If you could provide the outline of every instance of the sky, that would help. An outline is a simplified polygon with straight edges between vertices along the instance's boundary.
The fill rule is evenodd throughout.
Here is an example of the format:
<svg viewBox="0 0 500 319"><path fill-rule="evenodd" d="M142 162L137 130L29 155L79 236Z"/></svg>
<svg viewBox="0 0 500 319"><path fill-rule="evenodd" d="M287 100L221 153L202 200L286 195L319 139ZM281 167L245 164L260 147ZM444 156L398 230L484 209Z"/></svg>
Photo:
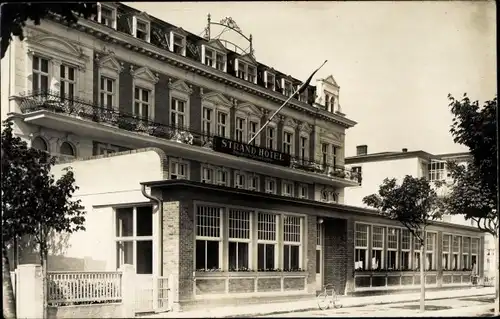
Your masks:
<svg viewBox="0 0 500 319"><path fill-rule="evenodd" d="M126 4L200 36L207 24L207 13L215 23L226 17L232 17L246 36L252 33L255 56L258 61L299 79L304 79L327 58L328 62L316 75L315 80L332 75L340 87L339 100L344 114L359 124L346 131L345 156L353 156L357 145L368 144L368 152L399 151L403 148L426 151L434 154L467 151L465 147L455 144L449 131L452 119L449 109L448 93L460 98L465 92L473 100L485 101L493 99L497 93L496 72L496 10L494 1L393 2L363 1L337 2L333 1L257 2L131 2ZM233 34L225 33L221 36L246 48L245 41ZM212 25L211 34L216 36L222 29Z"/></svg>

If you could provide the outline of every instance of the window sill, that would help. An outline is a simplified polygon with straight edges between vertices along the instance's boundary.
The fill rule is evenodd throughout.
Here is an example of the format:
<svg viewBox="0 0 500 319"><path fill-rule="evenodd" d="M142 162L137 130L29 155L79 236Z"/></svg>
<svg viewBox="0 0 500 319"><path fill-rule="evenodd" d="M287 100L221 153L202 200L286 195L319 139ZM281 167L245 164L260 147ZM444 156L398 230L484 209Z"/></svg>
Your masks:
<svg viewBox="0 0 500 319"><path fill-rule="evenodd" d="M265 272L249 271L242 271L234 272L224 271L212 272L208 271L206 272L200 271L196 271L194 275L196 279L197 278L224 278L228 277L235 278L248 278L261 277L265 278L272 277L307 277L308 273L304 271L296 272L289 272L269 271Z"/></svg>

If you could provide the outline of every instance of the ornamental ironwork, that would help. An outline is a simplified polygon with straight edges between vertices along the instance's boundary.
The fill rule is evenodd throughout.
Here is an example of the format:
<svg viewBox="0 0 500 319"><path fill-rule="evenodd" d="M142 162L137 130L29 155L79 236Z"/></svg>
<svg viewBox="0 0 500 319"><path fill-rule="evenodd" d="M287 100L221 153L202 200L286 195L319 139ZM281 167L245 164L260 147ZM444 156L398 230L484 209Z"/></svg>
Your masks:
<svg viewBox="0 0 500 319"><path fill-rule="evenodd" d="M129 113L97 105L92 102L74 97L70 98L63 95L58 91L44 90L39 90L35 91L30 91L20 95L18 98L20 102L20 109L22 113L29 113L42 110L60 114L64 114L81 120L90 121L130 131L144 134L158 138L212 149L215 135L196 131L183 126L168 125L155 122L151 119L142 117ZM361 173L350 170L340 166L335 166L298 157L291 156L290 167L299 170L329 176L333 180L337 179L353 181L361 183Z"/></svg>

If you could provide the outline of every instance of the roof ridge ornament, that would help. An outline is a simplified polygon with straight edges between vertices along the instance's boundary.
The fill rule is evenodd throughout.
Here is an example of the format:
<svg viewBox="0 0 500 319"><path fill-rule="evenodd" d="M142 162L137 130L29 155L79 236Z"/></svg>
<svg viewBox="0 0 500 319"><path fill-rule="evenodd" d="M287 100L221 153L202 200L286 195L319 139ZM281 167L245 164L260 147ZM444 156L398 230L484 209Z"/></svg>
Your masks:
<svg viewBox="0 0 500 319"><path fill-rule="evenodd" d="M241 29L233 18L228 16L220 20L220 22L212 22L211 15L210 12L207 17L207 25L205 29L204 28L205 33L204 38L208 41L213 39L217 39L223 43L227 49L227 44L231 44L235 49L234 51L240 54L244 55L249 54L254 58L253 39L251 33L248 37L244 35ZM229 41L224 39L220 39L220 36L227 30L231 30L237 33L247 41L249 42L249 46L247 49L243 49L237 45ZM218 35L213 38L211 36L211 25L216 25L224 27L224 28ZM237 52L237 48L242 52Z"/></svg>

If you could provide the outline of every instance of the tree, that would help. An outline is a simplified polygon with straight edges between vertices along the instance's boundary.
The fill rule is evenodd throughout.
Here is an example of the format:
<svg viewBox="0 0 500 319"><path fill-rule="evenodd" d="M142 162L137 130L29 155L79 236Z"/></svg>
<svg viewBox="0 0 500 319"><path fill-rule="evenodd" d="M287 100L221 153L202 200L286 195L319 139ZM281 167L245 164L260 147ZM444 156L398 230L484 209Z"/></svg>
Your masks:
<svg viewBox="0 0 500 319"><path fill-rule="evenodd" d="M431 221L440 218L440 202L436 193L432 188L426 178L417 178L407 175L403 180L402 184L398 185L396 179L390 179L386 178L380 186L378 193L367 196L363 198L363 203L376 209L383 216L399 222L412 233L413 237L420 243L420 278L421 288L420 311L425 311L425 259L426 229Z"/></svg>
<svg viewBox="0 0 500 319"><path fill-rule="evenodd" d="M18 36L22 41L24 37L23 30L26 24L26 21L31 20L38 26L41 20L46 18L49 14L56 14L62 17L67 23L77 23L79 15L88 18L93 15L97 15L97 2L82 2L66 3L62 2L53 3L39 2L41 3L19 2L11 2L1 4L0 26L1 32L0 50L2 59L9 45L12 40L12 36Z"/></svg>
<svg viewBox="0 0 500 319"><path fill-rule="evenodd" d="M499 235L498 180L497 117L497 96L492 100L486 101L481 108L478 101L472 102L465 93L461 100L457 100L453 96L448 95L450 102L449 107L454 117L452 123L450 131L454 139L454 142L468 147L473 161L465 167L452 162L447 163L447 168L453 180L449 193L444 200L443 210L449 214L463 214L465 218L473 220L479 229L488 233L494 237L496 246L496 291L495 314L499 314L499 257Z"/></svg>
<svg viewBox="0 0 500 319"><path fill-rule="evenodd" d="M55 158L51 157L48 153L27 147L27 144L18 137L13 137L12 122L4 122L4 129L1 134L2 158L2 177L1 182L2 202L2 255L4 298L3 300L4 318L15 318L16 314L10 274L10 267L8 257L8 244L19 238L28 236L33 239L38 247L43 271L45 309L46 311L46 266L49 237L52 233L70 233L85 229L83 225L85 220L80 200L72 201L72 196L77 188L74 184L75 180L72 171L68 169L64 175L56 181L50 171L55 162Z"/></svg>

